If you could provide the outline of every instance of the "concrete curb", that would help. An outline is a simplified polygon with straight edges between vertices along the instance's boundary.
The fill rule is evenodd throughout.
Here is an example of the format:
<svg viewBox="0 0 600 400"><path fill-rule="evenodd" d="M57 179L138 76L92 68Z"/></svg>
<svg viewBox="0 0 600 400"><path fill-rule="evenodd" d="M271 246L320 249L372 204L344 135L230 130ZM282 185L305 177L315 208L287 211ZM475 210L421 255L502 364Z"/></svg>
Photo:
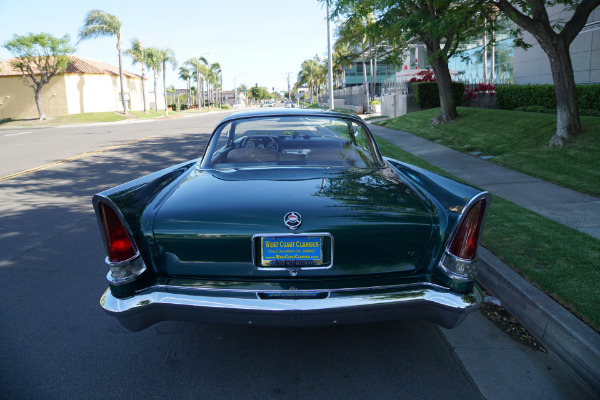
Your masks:
<svg viewBox="0 0 600 400"><path fill-rule="evenodd" d="M600 335L513 270L485 248L479 247L478 282L492 294L500 299L504 307L520 321L522 325L526 328L580 380L595 398L600 398Z"/></svg>

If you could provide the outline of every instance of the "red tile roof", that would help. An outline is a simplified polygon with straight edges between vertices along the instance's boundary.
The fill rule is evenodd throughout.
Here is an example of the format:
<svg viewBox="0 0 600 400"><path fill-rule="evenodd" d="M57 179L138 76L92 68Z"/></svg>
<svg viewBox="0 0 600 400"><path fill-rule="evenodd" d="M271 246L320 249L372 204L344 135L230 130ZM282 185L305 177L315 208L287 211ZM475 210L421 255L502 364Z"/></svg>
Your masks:
<svg viewBox="0 0 600 400"><path fill-rule="evenodd" d="M72 60L67 67L65 73L70 74L70 73L95 74L100 74L119 75L119 71L118 67L103 62L71 55L67 56ZM11 62L15 58L10 58L8 59L0 60L0 77L5 76L21 76L20 72L12 67ZM124 70L123 73L125 77L136 78L141 78L141 76Z"/></svg>

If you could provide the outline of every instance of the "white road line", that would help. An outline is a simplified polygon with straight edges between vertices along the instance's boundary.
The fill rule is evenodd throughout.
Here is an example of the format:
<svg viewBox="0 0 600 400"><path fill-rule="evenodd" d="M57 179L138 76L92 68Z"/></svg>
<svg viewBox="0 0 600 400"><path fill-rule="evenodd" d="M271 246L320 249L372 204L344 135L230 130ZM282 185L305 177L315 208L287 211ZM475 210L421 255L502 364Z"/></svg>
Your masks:
<svg viewBox="0 0 600 400"><path fill-rule="evenodd" d="M19 135L28 134L32 132L20 132L22 133L18 133L3 135L6 137L11 136L15 136Z"/></svg>

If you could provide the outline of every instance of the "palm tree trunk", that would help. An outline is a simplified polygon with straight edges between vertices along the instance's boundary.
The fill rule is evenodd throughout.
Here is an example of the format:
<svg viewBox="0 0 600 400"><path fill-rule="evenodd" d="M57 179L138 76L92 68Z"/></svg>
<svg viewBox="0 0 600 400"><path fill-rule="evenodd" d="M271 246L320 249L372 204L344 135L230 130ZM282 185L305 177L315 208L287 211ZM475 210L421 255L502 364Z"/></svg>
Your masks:
<svg viewBox="0 0 600 400"><path fill-rule="evenodd" d="M374 79L373 71L374 73L373 64L373 60L371 57L370 62L370 93L374 93L374 84L373 77Z"/></svg>
<svg viewBox="0 0 600 400"><path fill-rule="evenodd" d="M201 93L202 99L202 107L204 108L206 106L205 97L205 82L203 78L202 80L202 95Z"/></svg>
<svg viewBox="0 0 600 400"><path fill-rule="evenodd" d="M199 103L204 100L204 96L202 96L202 100L200 98L200 94L204 95L204 91L200 92L200 86L202 83L200 80L200 67L198 64L198 60L196 60L196 81L198 84L198 112L201 112L202 110L202 105L203 104Z"/></svg>
<svg viewBox="0 0 600 400"><path fill-rule="evenodd" d="M363 84L365 92L366 100L366 105L368 111L369 100L370 96L369 95L369 89L366 72L365 53L365 51L364 44L361 48L362 61L363 73Z"/></svg>
<svg viewBox="0 0 600 400"><path fill-rule="evenodd" d="M376 57L374 60L374 75L375 77L374 82L373 93L375 96L377 92L376 88L377 90L377 61L378 61Z"/></svg>
<svg viewBox="0 0 600 400"><path fill-rule="evenodd" d="M487 67L487 31L484 30L482 40L482 51L483 57L482 55L483 67L483 83L487 85L487 78L488 74ZM488 20L484 19L484 24L485 26L487 21Z"/></svg>
<svg viewBox="0 0 600 400"><path fill-rule="evenodd" d="M166 77L166 64L164 61L162 66L163 68L163 86L164 90L163 94L165 103L165 112L168 117L168 111L167 96Z"/></svg>
<svg viewBox="0 0 600 400"><path fill-rule="evenodd" d="M142 62L142 84L143 102L143 107L144 113L147 113L146 97L145 84L145 69L143 61Z"/></svg>
<svg viewBox="0 0 600 400"><path fill-rule="evenodd" d="M157 88L158 70L155 68L153 68L154 76L154 88L155 106L155 111L158 111L157 92Z"/></svg>
<svg viewBox="0 0 600 400"><path fill-rule="evenodd" d="M119 71L121 91L121 97L124 114L127 115L127 106L125 96L125 91L123 73L123 68L122 57L123 59L122 50L122 43L120 37L120 31L117 35L118 42L117 44L119 63Z"/></svg>

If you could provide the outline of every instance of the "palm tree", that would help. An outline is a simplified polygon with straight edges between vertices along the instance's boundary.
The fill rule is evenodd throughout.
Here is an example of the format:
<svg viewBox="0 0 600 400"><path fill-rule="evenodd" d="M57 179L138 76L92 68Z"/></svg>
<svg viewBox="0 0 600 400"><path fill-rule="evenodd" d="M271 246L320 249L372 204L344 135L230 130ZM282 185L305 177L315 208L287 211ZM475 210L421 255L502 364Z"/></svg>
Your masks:
<svg viewBox="0 0 600 400"><path fill-rule="evenodd" d="M345 68L351 69L355 64L356 60L360 57L360 54L354 50L354 48L348 44L341 41L337 41L334 46L333 61L333 68L338 77L341 81L344 88L345 86Z"/></svg>
<svg viewBox="0 0 600 400"><path fill-rule="evenodd" d="M219 76L221 72L221 67L219 63L214 63L210 65L210 74L214 89L213 94L213 103L217 101L219 96L218 92L219 86Z"/></svg>
<svg viewBox="0 0 600 400"><path fill-rule="evenodd" d="M179 78L185 81L186 83L187 98L186 103L189 107L190 93L190 80L192 76L189 69L185 66L181 66L180 68L179 66Z"/></svg>
<svg viewBox="0 0 600 400"><path fill-rule="evenodd" d="M165 100L165 111L168 116L168 108L166 100L167 96L166 77L166 64L168 63L172 65L173 71L177 66L177 62L174 57L174 53L172 49L168 48L163 50L162 49L158 50L158 55L159 61L162 66L163 78L163 88L164 92L163 93Z"/></svg>
<svg viewBox="0 0 600 400"><path fill-rule="evenodd" d="M174 85L170 85L167 89L167 93L171 95L171 97L169 100L169 104L171 104L175 103L175 98L176 90Z"/></svg>
<svg viewBox="0 0 600 400"><path fill-rule="evenodd" d="M146 66L151 69L152 69L154 77L154 87L155 107L155 111L158 111L157 90L157 85L158 75L161 64L161 59L160 50L153 48L147 48L146 51Z"/></svg>
<svg viewBox="0 0 600 400"><path fill-rule="evenodd" d="M298 81L299 85L306 84L310 92L311 96L311 102L313 102L313 90L318 82L319 76L319 61L315 59L310 59L304 61L301 66L301 70L298 76Z"/></svg>
<svg viewBox="0 0 600 400"><path fill-rule="evenodd" d="M210 93L209 87L210 71L207 60L203 58L203 63L199 65L199 75L202 80L202 93L201 95L203 100L203 106L206 105L205 101L207 101L209 110L210 108L210 96L209 91Z"/></svg>
<svg viewBox="0 0 600 400"><path fill-rule="evenodd" d="M354 47L360 47L363 72L363 83L365 91L367 104L369 100L369 86L366 74L366 53L369 49L369 44L368 27L373 24L374 18L372 15L365 17L358 17L353 15L348 19L343 22L338 32L338 41Z"/></svg>
<svg viewBox="0 0 600 400"><path fill-rule="evenodd" d="M145 77L146 55L145 50L142 45L142 42L138 39L134 39L131 43L131 48L126 50L125 54L129 56L133 59L133 65L140 63L142 68L142 88L144 108L144 113L147 113L146 93L145 86Z"/></svg>
<svg viewBox="0 0 600 400"><path fill-rule="evenodd" d="M122 52L123 45L121 39L121 24L117 16L103 11L95 9L88 12L83 25L79 32L79 41L87 39L91 39L108 36L117 36L117 45L119 60L119 73L121 89L121 97L124 114L127 115L127 109L125 97L122 58Z"/></svg>
<svg viewBox="0 0 600 400"><path fill-rule="evenodd" d="M203 105L200 100L202 97L202 103L204 96L203 83L203 79L201 79L201 75L203 75L201 62L206 65L207 61L203 56L198 58L192 58L186 61L183 65L187 67L192 77L197 83L198 95L198 107L200 112Z"/></svg>
<svg viewBox="0 0 600 400"><path fill-rule="evenodd" d="M190 91L192 96L192 100L191 102L193 107L196 103L195 99L196 101L197 99L198 91L196 86L191 86Z"/></svg>
<svg viewBox="0 0 600 400"><path fill-rule="evenodd" d="M320 62L320 61L316 56L315 58L319 64L317 64L316 79L317 95L317 99L319 98L321 87L322 87L327 83L328 67L326 61Z"/></svg>

